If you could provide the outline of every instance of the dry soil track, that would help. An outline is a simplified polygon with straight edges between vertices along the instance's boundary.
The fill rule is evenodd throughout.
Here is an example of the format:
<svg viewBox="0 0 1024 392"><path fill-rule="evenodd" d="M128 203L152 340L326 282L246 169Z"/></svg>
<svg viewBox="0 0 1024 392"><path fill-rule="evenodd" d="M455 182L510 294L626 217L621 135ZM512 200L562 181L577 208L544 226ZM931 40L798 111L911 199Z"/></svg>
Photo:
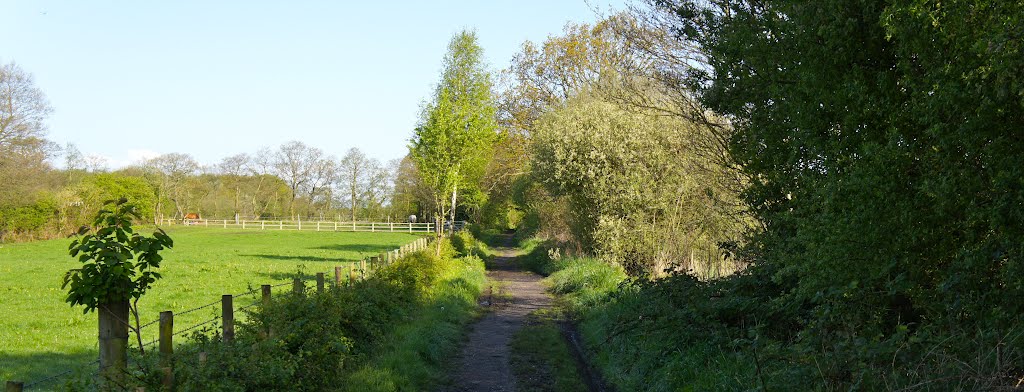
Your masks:
<svg viewBox="0 0 1024 392"><path fill-rule="evenodd" d="M513 335L524 323L531 312L552 306L552 299L545 291L539 275L519 270L515 264L515 249L507 247L495 248L499 255L489 265L488 276L494 293L485 293L481 300L484 304L490 306L491 311L474 325L458 358L458 364L452 377L454 384L445 389L452 392L475 391L515 391L515 379L510 364L511 354L509 344ZM505 243L510 243L510 237Z"/></svg>

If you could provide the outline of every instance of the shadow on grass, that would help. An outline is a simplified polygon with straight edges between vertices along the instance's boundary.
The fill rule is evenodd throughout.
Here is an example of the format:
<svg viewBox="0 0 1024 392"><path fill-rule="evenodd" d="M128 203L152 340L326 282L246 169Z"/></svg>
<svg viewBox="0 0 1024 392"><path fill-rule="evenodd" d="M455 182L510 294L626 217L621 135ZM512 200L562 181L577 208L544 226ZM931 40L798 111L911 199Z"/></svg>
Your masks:
<svg viewBox="0 0 1024 392"><path fill-rule="evenodd" d="M97 360L98 352L83 351L69 354L61 353L45 352L29 354L6 354L0 355L0 381L12 380L24 382L27 390L36 390L47 391L56 389L62 386L76 375L89 374L96 370L98 366L92 362Z"/></svg>
<svg viewBox="0 0 1024 392"><path fill-rule="evenodd" d="M340 263L349 262L354 262L360 260L357 258L323 257L315 256L289 255L265 254L246 254L240 256L249 257L260 258L268 260L285 261L300 261L323 262L336 262Z"/></svg>
<svg viewBox="0 0 1024 392"><path fill-rule="evenodd" d="M386 245L353 244L339 244L337 245L328 245L311 248L312 249L323 250L340 251L353 252L363 254L370 254L374 255L391 250L396 248L398 246Z"/></svg>

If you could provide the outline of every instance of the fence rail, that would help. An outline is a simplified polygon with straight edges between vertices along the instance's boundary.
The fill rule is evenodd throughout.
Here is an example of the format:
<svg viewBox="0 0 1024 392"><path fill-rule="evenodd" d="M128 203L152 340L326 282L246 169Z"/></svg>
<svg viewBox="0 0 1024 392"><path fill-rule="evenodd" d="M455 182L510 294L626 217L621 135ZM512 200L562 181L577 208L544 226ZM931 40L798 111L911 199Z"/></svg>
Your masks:
<svg viewBox="0 0 1024 392"><path fill-rule="evenodd" d="M290 285L292 292L302 294L306 289L306 283L298 277L291 281L272 285L263 285L258 289L254 289L243 293L223 295L220 300L175 313L171 311L162 311L159 318L140 326L140 330L155 325L159 325L159 338L142 344L143 348L158 346L161 358L166 361L174 352L174 336L180 336L205 326L221 321L221 338L225 340L234 340L235 311L241 312L255 305L269 303L273 288ZM332 277L333 285L340 286L368 278L380 265L387 265L410 253L426 249L433 239L429 237L422 237L397 248L357 261L345 263L325 272L315 273L315 291L324 292ZM5 392L21 392L25 390L35 389L52 384L74 373L76 370L67 370L28 382L9 380L5 383ZM218 305L221 309L221 315L189 326L175 328L173 321L175 315L180 316ZM257 294L261 292L261 298L248 305L236 307L233 299ZM173 390L173 375L166 370L162 386ZM82 366L98 364L98 360ZM270 336L274 332L267 330L265 335ZM168 366L169 362L165 362L160 366ZM204 357L206 353L200 353L200 358Z"/></svg>
<svg viewBox="0 0 1024 392"><path fill-rule="evenodd" d="M429 233L434 231L436 225L432 222L417 223L407 222L360 222L320 221L258 220L212 219L160 219L158 223L162 226L170 226L177 225L228 228L232 229L312 231L369 232L392 232ZM462 221L455 221L455 229L460 230L466 223ZM448 229L448 223L444 227Z"/></svg>

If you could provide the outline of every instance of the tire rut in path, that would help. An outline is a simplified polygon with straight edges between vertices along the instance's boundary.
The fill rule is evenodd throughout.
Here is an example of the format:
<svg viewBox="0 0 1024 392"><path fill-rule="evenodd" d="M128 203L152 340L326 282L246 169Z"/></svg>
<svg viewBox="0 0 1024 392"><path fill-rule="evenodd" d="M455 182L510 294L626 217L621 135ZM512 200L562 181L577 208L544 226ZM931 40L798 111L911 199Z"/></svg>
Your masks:
<svg viewBox="0 0 1024 392"><path fill-rule="evenodd" d="M540 276L529 272L520 271L515 264L515 255L513 249L505 247L496 249L501 256L494 259L487 274L493 291L493 295L485 294L482 300L489 303L492 310L474 325L458 358L458 364L452 377L454 385L450 386L446 391L516 391L515 378L510 364L511 352L509 344L514 333L523 326L528 314L540 309L549 308L553 299L545 292Z"/></svg>

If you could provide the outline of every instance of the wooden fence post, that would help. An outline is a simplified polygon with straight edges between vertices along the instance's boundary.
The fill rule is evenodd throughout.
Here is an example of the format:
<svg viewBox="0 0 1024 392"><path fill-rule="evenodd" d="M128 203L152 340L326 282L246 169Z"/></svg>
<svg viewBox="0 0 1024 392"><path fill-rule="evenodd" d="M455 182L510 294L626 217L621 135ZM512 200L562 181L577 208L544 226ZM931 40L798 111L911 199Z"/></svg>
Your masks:
<svg viewBox="0 0 1024 392"><path fill-rule="evenodd" d="M334 270L335 272L335 286L340 287L342 283L342 267L340 266L335 266Z"/></svg>
<svg viewBox="0 0 1024 392"><path fill-rule="evenodd" d="M261 226L261 230L264 230L265 228L265 221L260 220L262 221L260 221Z"/></svg>
<svg viewBox="0 0 1024 392"><path fill-rule="evenodd" d="M19 381L7 381L5 387L5 392L22 392L23 390L24 383Z"/></svg>
<svg viewBox="0 0 1024 392"><path fill-rule="evenodd" d="M304 291L304 285L300 278L296 278L294 279L293 280L293 293L298 294L302 294Z"/></svg>
<svg viewBox="0 0 1024 392"><path fill-rule="evenodd" d="M232 295L222 295L222 318L223 340L226 342L232 342L235 336L234 329L234 318L233 299Z"/></svg>
<svg viewBox="0 0 1024 392"><path fill-rule="evenodd" d="M241 222L241 226L243 230L246 229L246 225L244 224L246 224L245 220L242 220Z"/></svg>
<svg viewBox="0 0 1024 392"><path fill-rule="evenodd" d="M354 281L355 281L356 277L355 272L356 268L355 267L355 263L352 263L349 267L349 281L350 283Z"/></svg>
<svg viewBox="0 0 1024 392"><path fill-rule="evenodd" d="M262 299L262 304L264 308L268 307L270 305L271 301L272 285L261 285ZM268 324L266 331L264 331L267 337L273 336L272 330Z"/></svg>
<svg viewBox="0 0 1024 392"><path fill-rule="evenodd" d="M160 364L163 375L162 384L166 390L170 391L174 389L174 384L172 363L173 351L173 311L164 311L160 313L159 322L159 342Z"/></svg>
<svg viewBox="0 0 1024 392"><path fill-rule="evenodd" d="M324 275L324 273L320 272L316 273L317 291L319 293L323 293L325 288Z"/></svg>
<svg viewBox="0 0 1024 392"><path fill-rule="evenodd" d="M98 307L99 335L99 368L102 381L100 390L113 389L124 383L127 365L128 325L129 309L128 300L102 304Z"/></svg>

